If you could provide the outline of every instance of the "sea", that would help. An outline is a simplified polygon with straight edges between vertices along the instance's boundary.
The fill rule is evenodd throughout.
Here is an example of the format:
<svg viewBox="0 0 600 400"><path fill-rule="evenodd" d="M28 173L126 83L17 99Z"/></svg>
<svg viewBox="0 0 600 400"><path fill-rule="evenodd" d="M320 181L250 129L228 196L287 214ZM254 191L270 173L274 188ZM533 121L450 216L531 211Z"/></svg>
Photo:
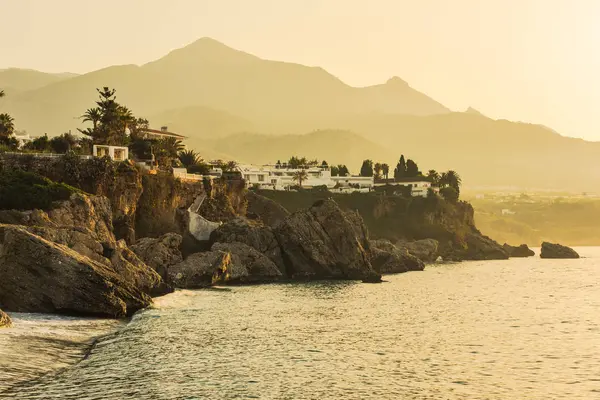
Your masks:
<svg viewBox="0 0 600 400"><path fill-rule="evenodd" d="M0 399L186 399L600 399L600 248L577 248L583 258L576 260L543 260L537 257L504 261L468 262L427 266L426 271L387 276L382 284L341 281L329 281L216 288L196 291L182 290L156 300L154 307L135 314L130 321L119 321L12 313L14 328L0 330Z"/></svg>

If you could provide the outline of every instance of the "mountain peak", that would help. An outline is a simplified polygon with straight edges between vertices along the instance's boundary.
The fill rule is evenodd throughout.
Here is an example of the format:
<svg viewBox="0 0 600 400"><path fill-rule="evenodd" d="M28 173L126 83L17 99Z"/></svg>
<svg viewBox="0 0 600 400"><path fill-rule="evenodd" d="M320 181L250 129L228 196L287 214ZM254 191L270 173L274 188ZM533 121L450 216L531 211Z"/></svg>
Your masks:
<svg viewBox="0 0 600 400"><path fill-rule="evenodd" d="M400 87L409 87L409 84L398 76L392 76L386 83L387 85L391 85Z"/></svg>

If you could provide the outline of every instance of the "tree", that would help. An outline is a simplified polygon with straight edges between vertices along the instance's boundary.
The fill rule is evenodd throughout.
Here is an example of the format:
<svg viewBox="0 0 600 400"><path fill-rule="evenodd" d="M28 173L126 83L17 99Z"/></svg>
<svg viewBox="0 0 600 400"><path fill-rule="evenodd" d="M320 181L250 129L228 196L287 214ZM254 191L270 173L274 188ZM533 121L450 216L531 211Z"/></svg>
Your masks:
<svg viewBox="0 0 600 400"><path fill-rule="evenodd" d="M371 177L374 175L373 168L373 161L368 159L363 161L360 171L360 176L367 177Z"/></svg>
<svg viewBox="0 0 600 400"><path fill-rule="evenodd" d="M50 140L48 144L52 152L62 154L64 154L71 150L77 143L77 139L73 135L69 133L65 133L55 137Z"/></svg>
<svg viewBox="0 0 600 400"><path fill-rule="evenodd" d="M339 176L339 167L335 165L334 165L330 167L331 175L332 176Z"/></svg>
<svg viewBox="0 0 600 400"><path fill-rule="evenodd" d="M325 160L323 160L321 164L322 169L323 168L327 168L329 167L327 161Z"/></svg>
<svg viewBox="0 0 600 400"><path fill-rule="evenodd" d="M50 141L47 135L47 134L44 135L36 138L30 142L26 143L24 147L27 150L29 150L37 152L45 152L50 151Z"/></svg>
<svg viewBox="0 0 600 400"><path fill-rule="evenodd" d="M93 126L93 130L96 130L99 122L102 116L101 111L98 107L94 107L96 108L89 108L81 117L82 121L85 122L92 122Z"/></svg>
<svg viewBox="0 0 600 400"><path fill-rule="evenodd" d="M408 159L406 162L406 177L415 177L419 176L420 172L418 168L418 166L412 159Z"/></svg>
<svg viewBox="0 0 600 400"><path fill-rule="evenodd" d="M237 162L233 161L228 161L222 168L224 173L225 172L233 172L236 170L237 166Z"/></svg>
<svg viewBox="0 0 600 400"><path fill-rule="evenodd" d="M166 167L171 165L173 160L177 159L180 151L184 150L184 146L181 141L171 137L167 138L164 138L156 141L153 147L153 152L157 161L160 166Z"/></svg>
<svg viewBox="0 0 600 400"><path fill-rule="evenodd" d="M440 191L440 193L444 199L450 202L454 203L458 201L459 197L459 192L452 187L448 186L443 188Z"/></svg>
<svg viewBox="0 0 600 400"><path fill-rule="evenodd" d="M440 176L440 175L437 171L432 169L433 170L429 170L427 174L427 178L429 178L433 185L434 184L439 184Z"/></svg>
<svg viewBox="0 0 600 400"><path fill-rule="evenodd" d="M394 171L394 178L395 180L399 180L405 177L406 175L406 164L405 160L404 155L401 155L401 157Z"/></svg>
<svg viewBox="0 0 600 400"><path fill-rule="evenodd" d="M383 175L385 178L387 180L389 176L389 165L386 163L385 163L381 165Z"/></svg>
<svg viewBox="0 0 600 400"><path fill-rule="evenodd" d="M339 172L339 176L348 176L351 174L346 166L346 165L339 164L338 167Z"/></svg>
<svg viewBox="0 0 600 400"><path fill-rule="evenodd" d="M302 170L295 171L292 176L293 180L298 183L299 186L302 187L302 183L306 180L308 179L308 174L305 169L300 169Z"/></svg>
<svg viewBox="0 0 600 400"><path fill-rule="evenodd" d="M439 184L441 188L447 187L451 187L456 191L459 196L460 192L460 187L462 183L462 179L456 171L450 170L442 174L439 180Z"/></svg>
<svg viewBox="0 0 600 400"><path fill-rule="evenodd" d="M149 120L142 118L138 118L129 124L129 128L130 136L133 140L138 139L143 139L144 134L149 127Z"/></svg>
<svg viewBox="0 0 600 400"><path fill-rule="evenodd" d="M373 169L374 169L374 173L375 179L381 179L382 175L382 164L380 163L375 163Z"/></svg>
<svg viewBox="0 0 600 400"><path fill-rule="evenodd" d="M308 163L307 159L304 157L300 158L295 156L293 156L289 159L288 164L288 168L295 169L302 168L300 167L305 167Z"/></svg>
<svg viewBox="0 0 600 400"><path fill-rule="evenodd" d="M5 139L7 140L14 132L14 119L9 114L3 113L1 114L0 115L0 139Z"/></svg>
<svg viewBox="0 0 600 400"><path fill-rule="evenodd" d="M193 150L183 150L178 153L178 158L184 167L188 168L191 166L198 164L200 162L200 158L198 154Z"/></svg>

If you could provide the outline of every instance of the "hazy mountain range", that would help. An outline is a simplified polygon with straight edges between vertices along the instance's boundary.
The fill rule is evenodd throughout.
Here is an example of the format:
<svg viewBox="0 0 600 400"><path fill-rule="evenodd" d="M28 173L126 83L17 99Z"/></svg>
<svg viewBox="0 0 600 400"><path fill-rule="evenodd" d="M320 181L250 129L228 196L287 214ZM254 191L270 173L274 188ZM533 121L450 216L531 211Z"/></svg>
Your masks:
<svg viewBox="0 0 600 400"><path fill-rule="evenodd" d="M394 165L401 153L416 160L423 169L457 169L467 185L502 186L598 191L600 179L600 143L564 137L543 126L491 119L471 108L465 112L452 112L437 101L413 89L400 78L395 77L380 85L358 88L349 86L321 68L267 60L230 48L212 39L204 38L146 65L114 66L82 75L66 74L46 74L35 71L15 69L0 71L0 85L8 94L0 102L0 112L10 112L15 118L17 127L33 134L59 134L82 126L77 117L94 104L97 87L108 86L117 88L117 100L131 108L136 115L148 118L153 126L168 125L169 129L189 137L187 144L208 158L232 158L247 162L272 162L295 155L326 159L331 163L345 163L356 173L364 157Z"/></svg>

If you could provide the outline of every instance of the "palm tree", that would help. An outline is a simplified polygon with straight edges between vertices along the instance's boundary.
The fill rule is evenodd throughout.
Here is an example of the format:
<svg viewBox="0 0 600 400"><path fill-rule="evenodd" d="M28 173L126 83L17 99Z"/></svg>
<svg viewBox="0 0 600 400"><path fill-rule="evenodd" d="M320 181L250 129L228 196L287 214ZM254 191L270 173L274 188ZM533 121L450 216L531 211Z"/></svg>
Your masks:
<svg viewBox="0 0 600 400"><path fill-rule="evenodd" d="M82 118L83 122L92 122L93 126L93 129L96 130L98 124L102 117L102 115L101 110L97 107L93 108L91 108L87 110L86 111L80 118Z"/></svg>
<svg viewBox="0 0 600 400"><path fill-rule="evenodd" d="M200 162L200 156L193 150L183 150L178 153L178 158L182 165L187 168L191 166L196 165Z"/></svg>
<svg viewBox="0 0 600 400"><path fill-rule="evenodd" d="M440 175L437 171L432 169L433 170L429 170L427 176L431 181L434 184L439 184L440 180Z"/></svg>
<svg viewBox="0 0 600 400"><path fill-rule="evenodd" d="M226 172L234 172L237 167L237 162L233 161L229 161L223 166L223 170Z"/></svg>
<svg viewBox="0 0 600 400"><path fill-rule="evenodd" d="M4 90L0 90L0 98L5 97L5 93Z"/></svg>
<svg viewBox="0 0 600 400"><path fill-rule="evenodd" d="M382 164L380 163L376 163L375 162L373 170L374 168L375 179L381 179L382 173Z"/></svg>
<svg viewBox="0 0 600 400"><path fill-rule="evenodd" d="M298 184L301 188L303 182L308 179L308 173L303 169L302 169L293 173L292 177L294 181L298 182Z"/></svg>
<svg viewBox="0 0 600 400"><path fill-rule="evenodd" d="M449 171L442 173L438 183L442 187L449 186L455 189L459 194L460 190L460 187L462 183L462 179L456 171L450 170Z"/></svg>
<svg viewBox="0 0 600 400"><path fill-rule="evenodd" d="M4 114L0 114L0 137L3 138L7 138L13 134L14 130L14 120L9 114L3 113Z"/></svg>
<svg viewBox="0 0 600 400"><path fill-rule="evenodd" d="M127 132L126 131L128 127L136 122L136 119L132 112L128 107L124 106L119 106L118 109L118 118L123 127L123 132Z"/></svg>
<svg viewBox="0 0 600 400"><path fill-rule="evenodd" d="M169 137L157 141L153 148L153 152L156 159L161 166L170 166L172 160L177 159L179 152L183 151L185 147L180 140L174 139L176 138Z"/></svg>

